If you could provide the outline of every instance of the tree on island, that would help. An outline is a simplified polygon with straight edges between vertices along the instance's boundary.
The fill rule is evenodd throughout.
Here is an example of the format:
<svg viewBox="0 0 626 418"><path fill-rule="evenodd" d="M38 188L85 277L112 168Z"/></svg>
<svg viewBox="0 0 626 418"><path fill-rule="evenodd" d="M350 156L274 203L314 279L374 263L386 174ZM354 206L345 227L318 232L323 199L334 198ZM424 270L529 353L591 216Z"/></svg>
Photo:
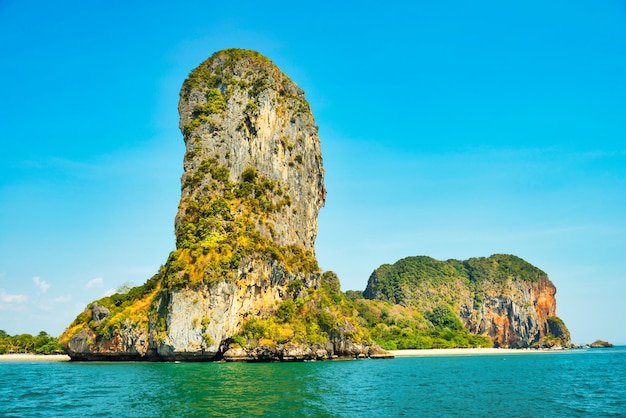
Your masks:
<svg viewBox="0 0 626 418"><path fill-rule="evenodd" d="M41 331L38 335L34 336L30 334L20 334L12 336L8 334L5 330L0 330L0 354L26 353L31 354L58 354L66 352L63 347L59 342L57 338L46 333L45 331Z"/></svg>

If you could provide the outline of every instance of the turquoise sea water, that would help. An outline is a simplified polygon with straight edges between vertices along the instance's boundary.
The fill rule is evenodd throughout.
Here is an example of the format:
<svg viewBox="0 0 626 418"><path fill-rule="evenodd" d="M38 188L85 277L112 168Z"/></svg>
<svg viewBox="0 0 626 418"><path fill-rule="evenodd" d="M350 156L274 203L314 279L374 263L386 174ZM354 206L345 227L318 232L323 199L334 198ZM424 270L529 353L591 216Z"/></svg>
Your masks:
<svg viewBox="0 0 626 418"><path fill-rule="evenodd" d="M299 363L55 363L0 363L0 417L62 416L67 417L109 416L114 417L269 416L334 416L341 417L494 416L527 417L626 416L626 346L610 349L580 350L542 354L509 354L396 358L392 360L363 360Z"/></svg>

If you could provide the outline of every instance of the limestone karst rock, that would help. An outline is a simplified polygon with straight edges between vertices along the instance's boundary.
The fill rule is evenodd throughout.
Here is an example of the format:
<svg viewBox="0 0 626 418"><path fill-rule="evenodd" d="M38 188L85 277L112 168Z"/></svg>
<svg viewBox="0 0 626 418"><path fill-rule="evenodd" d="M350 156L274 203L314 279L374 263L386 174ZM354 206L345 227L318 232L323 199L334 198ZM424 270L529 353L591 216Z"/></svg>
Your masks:
<svg viewBox="0 0 626 418"><path fill-rule="evenodd" d="M176 232L180 242L186 233L185 220L196 220L195 206L188 206L192 202L202 203L209 196L229 194L227 183L244 182L245 186L233 191L236 198L249 200L247 207L238 208L232 216L241 215L246 209L254 215L253 227L264 237L278 246L293 246L312 252L317 232L317 215L325 200L324 177L318 130L303 91L266 58L252 51L228 50L216 54L193 71L183 85L179 104L180 128L184 135L186 147L181 204L176 219Z"/></svg>
<svg viewBox="0 0 626 418"><path fill-rule="evenodd" d="M101 300L87 308L70 326L61 338L73 359L211 360L231 349L232 358L255 360L325 358L340 356L384 355L363 341L352 341L346 333L324 334L324 327L314 324L304 330L285 322L296 309L295 300L303 310L304 298L320 287L320 272L314 253L318 213L325 200L324 175L318 130L303 91L265 57L253 51L230 49L217 52L191 72L182 87L179 100L180 126L186 147L181 185L181 199L175 221L176 247L158 273L143 285ZM276 314L280 307L282 324L274 330L287 345L278 347L263 340L271 326L261 322ZM246 323L257 346L242 343L230 345ZM316 337L306 340L311 332Z"/></svg>
<svg viewBox="0 0 626 418"><path fill-rule="evenodd" d="M495 347L522 348L533 346L569 346L571 337L564 323L556 315L556 288L544 272L516 256L497 254L486 258L473 258L463 261L454 260L440 261L425 256L404 258L393 265L382 265L372 273L364 294L365 298L386 300L406 306L411 306L424 313L428 312L440 306L449 306L471 333L490 337Z"/></svg>

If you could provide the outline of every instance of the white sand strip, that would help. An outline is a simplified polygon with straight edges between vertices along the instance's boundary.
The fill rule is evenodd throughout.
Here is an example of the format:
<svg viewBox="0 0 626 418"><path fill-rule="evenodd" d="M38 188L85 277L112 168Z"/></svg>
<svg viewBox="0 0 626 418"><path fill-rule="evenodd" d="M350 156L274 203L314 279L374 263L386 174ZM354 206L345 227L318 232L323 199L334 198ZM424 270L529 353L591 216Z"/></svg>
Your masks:
<svg viewBox="0 0 626 418"><path fill-rule="evenodd" d="M493 348L452 348L448 349L420 349L398 350L387 350L397 357L424 356L436 356L459 355L491 355L514 354L532 354L536 353L540 354L547 353L553 353L561 350L529 349L515 349Z"/></svg>
<svg viewBox="0 0 626 418"><path fill-rule="evenodd" d="M0 362L7 362L11 361L22 362L56 362L69 361L70 357L67 355L50 355L28 354L5 354L0 356Z"/></svg>

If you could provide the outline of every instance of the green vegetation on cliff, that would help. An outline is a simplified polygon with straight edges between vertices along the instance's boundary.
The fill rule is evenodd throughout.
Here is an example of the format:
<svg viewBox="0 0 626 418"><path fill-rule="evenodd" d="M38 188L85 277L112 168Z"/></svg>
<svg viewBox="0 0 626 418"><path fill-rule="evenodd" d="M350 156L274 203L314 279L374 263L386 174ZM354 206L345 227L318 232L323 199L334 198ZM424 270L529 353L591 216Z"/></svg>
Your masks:
<svg viewBox="0 0 626 418"><path fill-rule="evenodd" d="M200 166L193 175L186 176L183 181L183 188L188 187L193 190L200 190L196 196L181 198L180 208L185 212L176 229L177 247L174 264L180 273L169 277L168 287L180 287L215 282L235 275L240 261L245 255L264 254L272 259L280 261L288 271L296 273L308 273L320 271L316 259L311 252L294 245L282 246L276 244L274 240L276 232L268 214L279 214L289 209L291 198L281 186L263 176L253 166L244 169L238 182L231 181L228 168L220 165L216 159L208 158Z"/></svg>
<svg viewBox="0 0 626 418"><path fill-rule="evenodd" d="M214 89L218 90L226 101L230 98L234 88L244 89L254 101L270 84L270 78L274 81L284 78L277 67L266 57L256 51L234 48L230 48L215 53L192 71L184 82L181 91L181 97L188 98L192 91L203 90L209 92ZM285 83L278 91L281 96L295 99L300 102L301 108L299 112L310 112L309 104L303 97L294 94ZM236 68L243 61L247 61L247 71L235 78ZM220 106L212 113L217 113L223 110Z"/></svg>
<svg viewBox="0 0 626 418"><path fill-rule="evenodd" d="M212 56L192 71L184 83L181 92L182 97L188 97L192 90L196 89L202 86L210 88L217 88L234 84L251 90L251 96L258 96L259 92L265 87L266 82L264 77L259 78L258 81L249 84L233 78L232 74L237 63L243 60L248 60L252 68L258 62L265 72L271 68L275 68L269 59L261 54L255 51L236 48L231 48L220 51Z"/></svg>
<svg viewBox="0 0 626 418"><path fill-rule="evenodd" d="M432 305L431 300L435 304L445 303L453 306L460 295L460 287L469 287L475 301L479 303L483 297L484 282L493 285L501 284L509 280L514 280L528 282L536 282L541 277L547 277L546 273L520 258L513 255L496 254L489 257L471 258L465 261L453 260L441 261L425 256L408 257L400 260L392 265L384 264L374 271L363 294L366 298L387 300L391 302L406 305L416 302ZM437 289L436 294L431 294L430 289Z"/></svg>
<svg viewBox="0 0 626 418"><path fill-rule="evenodd" d="M141 329L147 330L150 316L156 317L154 302L161 291L163 279L168 273L167 268L162 266L157 274L141 285L127 289L118 289L117 293L102 298L87 306L83 312L79 314L59 338L60 344L67 345L69 339L84 329L93 329L99 338L109 339L124 326L132 325ZM95 304L109 311L108 315L100 321L94 320L92 308Z"/></svg>
<svg viewBox="0 0 626 418"><path fill-rule="evenodd" d="M232 344L244 347L262 344L271 346L290 342L316 344L322 344L335 339L343 339L347 338L356 343L371 341L368 330L359 316L353 302L340 291L339 279L334 272L324 272L321 277L321 283L319 289L302 289L302 283L297 280L290 283L289 287L290 297L282 302L274 314L265 319L253 317L246 321L240 333L232 338Z"/></svg>
<svg viewBox="0 0 626 418"><path fill-rule="evenodd" d="M415 307L407 307L381 300L369 300L361 298L357 292L350 292L353 299L353 306L358 310L363 326L367 329L372 340L384 348L392 350L399 349L463 348L476 347L491 347L493 342L487 337L473 334L466 330L454 312L446 305L441 305L428 312L423 313Z"/></svg>
<svg viewBox="0 0 626 418"><path fill-rule="evenodd" d="M464 329L462 323L448 306L440 306L423 316L417 309L404 307L387 301L363 299L357 292L351 291L344 293L340 291L339 279L333 271L323 273L320 289L309 289L305 297L294 297L283 302L276 314L264 320L252 317L244 326L241 333L232 339L232 344L243 346L260 344L273 345L285 343L290 341L314 343L323 343L336 338L349 338L356 342L365 341L369 343L373 342L387 349L410 349L492 347L492 342L488 337L475 335Z"/></svg>

